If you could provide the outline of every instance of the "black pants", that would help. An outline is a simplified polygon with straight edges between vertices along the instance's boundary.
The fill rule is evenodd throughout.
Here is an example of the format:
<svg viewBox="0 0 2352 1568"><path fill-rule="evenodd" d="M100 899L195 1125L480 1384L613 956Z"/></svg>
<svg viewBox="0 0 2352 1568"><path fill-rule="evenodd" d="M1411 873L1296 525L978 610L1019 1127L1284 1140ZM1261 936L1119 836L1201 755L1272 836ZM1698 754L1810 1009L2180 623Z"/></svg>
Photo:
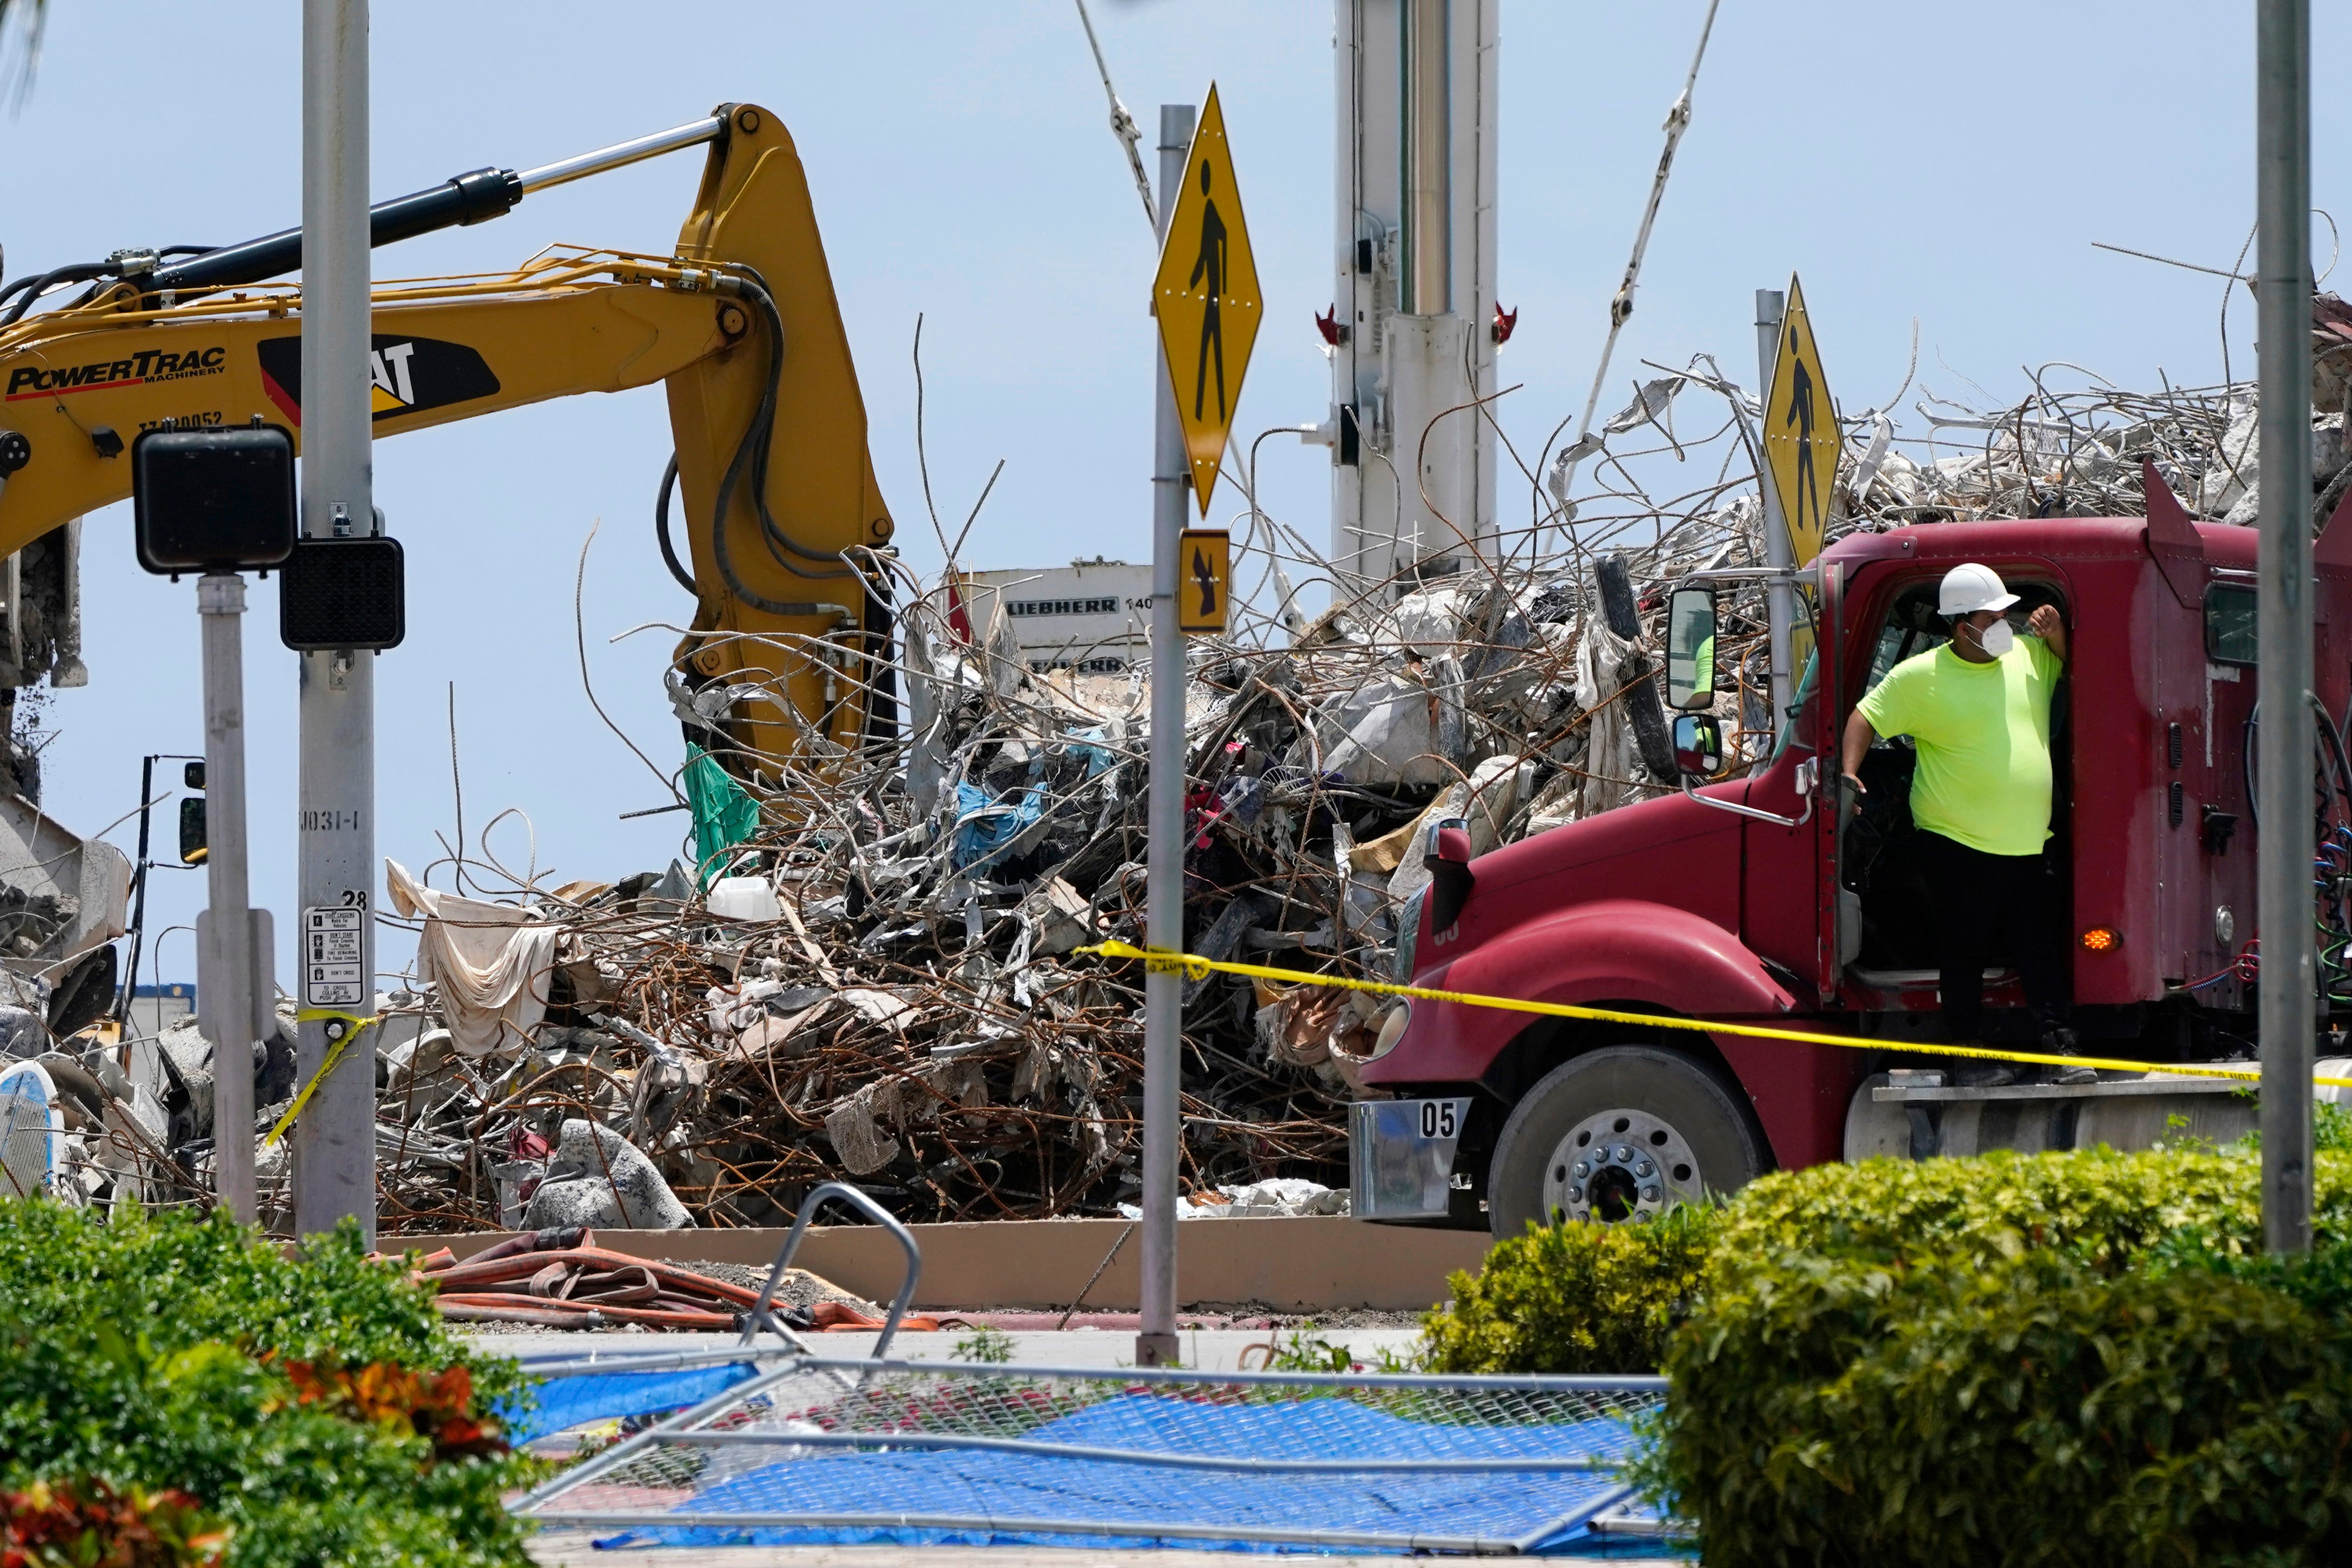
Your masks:
<svg viewBox="0 0 2352 1568"><path fill-rule="evenodd" d="M1936 917L1941 1003L1949 1040L1960 1041L1983 1039L1983 973L1999 945L2018 968L2039 1034L2064 1025L2067 1014L2066 942L2055 889L2041 855L2015 857L1991 855L1924 829L1916 839Z"/></svg>

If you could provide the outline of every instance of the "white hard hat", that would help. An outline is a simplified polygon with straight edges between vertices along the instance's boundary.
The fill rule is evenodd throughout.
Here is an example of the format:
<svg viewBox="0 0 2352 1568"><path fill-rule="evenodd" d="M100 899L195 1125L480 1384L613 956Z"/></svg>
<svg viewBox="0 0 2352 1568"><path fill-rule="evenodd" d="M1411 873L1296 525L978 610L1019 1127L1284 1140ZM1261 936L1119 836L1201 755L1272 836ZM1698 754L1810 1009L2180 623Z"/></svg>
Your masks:
<svg viewBox="0 0 2352 1568"><path fill-rule="evenodd" d="M2006 591L2001 579L1990 567L1972 563L1955 567L1943 577L1939 590L1938 613L1947 617L1962 616L1983 610L2004 610L2019 602L2018 596Z"/></svg>

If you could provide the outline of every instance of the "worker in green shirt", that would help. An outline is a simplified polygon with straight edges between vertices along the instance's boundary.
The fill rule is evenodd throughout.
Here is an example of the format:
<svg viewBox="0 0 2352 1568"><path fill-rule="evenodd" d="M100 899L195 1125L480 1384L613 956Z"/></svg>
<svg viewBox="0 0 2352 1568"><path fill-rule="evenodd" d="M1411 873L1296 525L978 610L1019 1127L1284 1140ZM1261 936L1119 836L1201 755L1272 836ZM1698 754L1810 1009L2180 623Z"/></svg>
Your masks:
<svg viewBox="0 0 2352 1568"><path fill-rule="evenodd" d="M2053 605L2033 610L2021 637L2004 614L2020 602L1989 566L1970 563L1953 568L1941 581L1937 609L1952 626L1950 642L1897 664L1851 714L1843 737L1842 773L1858 794L1866 793L1857 773L1879 736L1909 735L1917 753L1909 802L1923 868L1935 900L1940 994L1948 1041L1979 1045L1984 1039L1983 975L1996 932L2007 932L2044 1051L2072 1055L2077 1037L2067 1023L2066 947L2052 880L2043 863L2053 795L2049 725L2053 695L2068 657L2067 631ZM1960 1068L1958 1081L1973 1086L2015 1082L2018 1071L2005 1063L1973 1063ZM2069 1067L2050 1075L2060 1084L2092 1081L2092 1068Z"/></svg>

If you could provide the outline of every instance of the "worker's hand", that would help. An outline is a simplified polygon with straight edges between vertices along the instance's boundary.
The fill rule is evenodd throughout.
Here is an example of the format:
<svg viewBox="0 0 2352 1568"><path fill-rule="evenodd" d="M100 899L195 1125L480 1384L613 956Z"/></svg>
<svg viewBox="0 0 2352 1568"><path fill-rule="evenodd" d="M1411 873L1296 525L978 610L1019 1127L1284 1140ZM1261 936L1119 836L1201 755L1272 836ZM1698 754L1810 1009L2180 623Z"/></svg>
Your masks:
<svg viewBox="0 0 2352 1568"><path fill-rule="evenodd" d="M2043 605L2032 612L2026 628L2029 633L2046 642L2063 633L2063 622L2054 605Z"/></svg>
<svg viewBox="0 0 2352 1568"><path fill-rule="evenodd" d="M1867 789L1858 776L1851 773L1841 774L1843 781L1851 785L1854 793L1859 795L1867 794Z"/></svg>

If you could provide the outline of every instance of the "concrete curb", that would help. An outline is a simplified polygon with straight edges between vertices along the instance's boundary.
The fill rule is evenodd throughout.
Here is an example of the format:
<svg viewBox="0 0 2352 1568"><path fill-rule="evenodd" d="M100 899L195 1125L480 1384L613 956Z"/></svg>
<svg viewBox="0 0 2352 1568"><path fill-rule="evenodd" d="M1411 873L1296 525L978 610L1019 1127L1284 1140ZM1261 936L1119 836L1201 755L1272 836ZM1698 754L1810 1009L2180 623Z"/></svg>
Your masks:
<svg viewBox="0 0 2352 1568"><path fill-rule="evenodd" d="M1194 1310L1223 1305L1253 1305L1284 1312L1423 1309L1446 1298L1449 1273L1480 1268L1491 1242L1485 1233L1385 1226L1339 1216L1195 1220L1178 1226L1181 1306ZM916 1307L1056 1310L1069 1307L1129 1225L1122 1219L1087 1219L915 1225L924 1265ZM794 1262L847 1290L887 1304L903 1279L903 1254L887 1232L872 1226L812 1226ZM762 1265L772 1262L787 1234L782 1229L598 1230L598 1243L614 1250L688 1266L716 1262ZM1139 1247L1132 1237L1086 1294L1090 1311L1134 1311L1139 1307ZM449 1246L462 1260L511 1233L384 1239L385 1249Z"/></svg>

